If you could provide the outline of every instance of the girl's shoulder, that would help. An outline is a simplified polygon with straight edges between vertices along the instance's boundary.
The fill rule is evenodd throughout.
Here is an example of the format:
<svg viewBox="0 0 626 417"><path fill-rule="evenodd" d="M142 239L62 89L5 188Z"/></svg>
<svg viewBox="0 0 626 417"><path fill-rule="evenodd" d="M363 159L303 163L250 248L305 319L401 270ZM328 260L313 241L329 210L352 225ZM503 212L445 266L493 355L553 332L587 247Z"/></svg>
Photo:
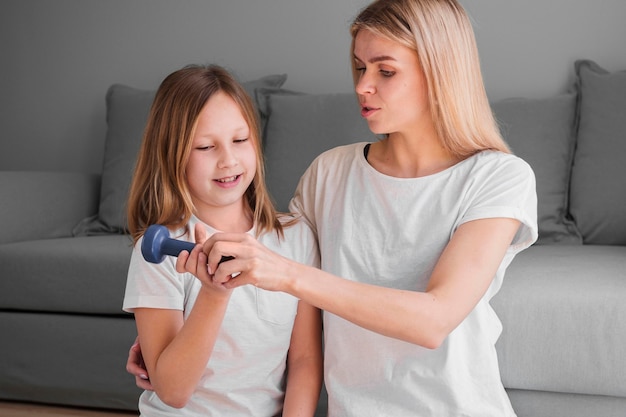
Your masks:
<svg viewBox="0 0 626 417"><path fill-rule="evenodd" d="M260 237L260 241L265 245L283 256L308 265L319 266L319 259L317 241L314 231L301 215L297 214L280 214L279 219L283 225L283 237L278 236L275 231L265 234Z"/></svg>

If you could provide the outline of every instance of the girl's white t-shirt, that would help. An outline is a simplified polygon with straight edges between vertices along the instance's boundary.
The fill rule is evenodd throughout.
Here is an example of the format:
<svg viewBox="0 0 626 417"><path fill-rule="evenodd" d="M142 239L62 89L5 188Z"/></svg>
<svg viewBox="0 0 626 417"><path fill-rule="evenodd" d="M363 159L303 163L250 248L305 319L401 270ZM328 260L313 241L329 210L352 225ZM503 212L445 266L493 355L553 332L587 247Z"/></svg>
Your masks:
<svg viewBox="0 0 626 417"><path fill-rule="evenodd" d="M197 388L187 405L181 409L172 408L162 403L154 391L146 391L140 396L139 407L142 416L216 416L239 415L268 417L281 414L284 398L286 359L297 308L298 300L289 294L262 290L253 286L243 286L233 290L213 352ZM180 274L175 271L176 258L168 257L160 264L147 263L140 254L141 239L135 246L130 263L123 309L131 313L135 307L182 310L185 318L189 315L201 286L201 282L190 273ZM275 232L264 234L258 240L272 250L286 257L308 265L319 266L318 246L310 229L303 221L284 229L284 240L280 241ZM172 235L184 240L194 242L193 236L184 235L182 230ZM191 234L199 220L193 216L189 223ZM217 231L205 225L209 236Z"/></svg>
<svg viewBox="0 0 626 417"><path fill-rule="evenodd" d="M501 287L505 271L515 254L532 244L537 237L535 177L529 165L513 155L492 151L481 152L439 173L419 178L398 178L387 176L375 170L364 157L365 142L332 149L319 156L302 177L291 205L291 210L302 214L315 232L319 243L322 269L349 280L406 290L424 291L434 266L453 233L462 223L477 219L498 217L517 218L522 224L486 294L470 314L447 338L440 348L431 350L369 331L330 313L324 312L325 358L325 382L329 396L329 416L437 416L460 416L503 417L515 415L500 379L495 344L501 332L501 323L488 302Z"/></svg>

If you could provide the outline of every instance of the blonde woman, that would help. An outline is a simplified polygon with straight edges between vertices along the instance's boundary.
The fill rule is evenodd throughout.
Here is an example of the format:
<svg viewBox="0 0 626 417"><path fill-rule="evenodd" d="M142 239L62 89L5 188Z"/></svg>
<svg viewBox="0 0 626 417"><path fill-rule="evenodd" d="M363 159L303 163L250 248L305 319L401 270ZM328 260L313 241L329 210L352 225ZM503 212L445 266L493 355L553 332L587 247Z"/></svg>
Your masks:
<svg viewBox="0 0 626 417"><path fill-rule="evenodd" d="M363 115L372 131L385 137L376 143L360 143L330 150L316 159L301 180L290 208L303 216L316 231L321 253L321 271L275 255L249 237L239 234L216 234L205 243L210 269L216 270L213 280L230 287L252 284L262 288L289 293L324 310L325 354L325 381L329 396L329 416L515 416L501 381L494 346L502 327L489 302L501 286L506 269L515 255L537 239L535 178L529 165L511 154L499 134L485 94L473 32L466 14L456 0L379 0L362 11L352 24L352 58L355 86ZM236 258L215 269L222 253ZM235 280L229 278L234 271L242 272Z"/></svg>

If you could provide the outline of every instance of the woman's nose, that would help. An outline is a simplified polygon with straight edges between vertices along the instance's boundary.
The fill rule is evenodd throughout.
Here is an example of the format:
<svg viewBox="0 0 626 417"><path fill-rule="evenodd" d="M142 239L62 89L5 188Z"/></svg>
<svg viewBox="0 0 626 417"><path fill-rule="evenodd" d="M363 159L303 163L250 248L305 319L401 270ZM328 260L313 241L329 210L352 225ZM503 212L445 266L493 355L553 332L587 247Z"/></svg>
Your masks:
<svg viewBox="0 0 626 417"><path fill-rule="evenodd" d="M362 95L368 94L372 94L376 91L375 86L373 82L373 78L368 75L367 71L363 71L359 77L357 82L355 86L355 90L357 94Z"/></svg>

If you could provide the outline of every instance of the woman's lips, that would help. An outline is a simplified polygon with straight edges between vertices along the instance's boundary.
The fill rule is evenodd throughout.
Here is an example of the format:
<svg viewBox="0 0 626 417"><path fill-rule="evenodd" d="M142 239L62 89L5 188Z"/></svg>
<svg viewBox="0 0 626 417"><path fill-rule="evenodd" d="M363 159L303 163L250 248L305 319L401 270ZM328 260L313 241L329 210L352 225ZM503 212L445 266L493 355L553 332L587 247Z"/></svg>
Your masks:
<svg viewBox="0 0 626 417"><path fill-rule="evenodd" d="M361 116L365 118L367 118L369 117L377 111L378 109L365 106L364 105L361 109Z"/></svg>

